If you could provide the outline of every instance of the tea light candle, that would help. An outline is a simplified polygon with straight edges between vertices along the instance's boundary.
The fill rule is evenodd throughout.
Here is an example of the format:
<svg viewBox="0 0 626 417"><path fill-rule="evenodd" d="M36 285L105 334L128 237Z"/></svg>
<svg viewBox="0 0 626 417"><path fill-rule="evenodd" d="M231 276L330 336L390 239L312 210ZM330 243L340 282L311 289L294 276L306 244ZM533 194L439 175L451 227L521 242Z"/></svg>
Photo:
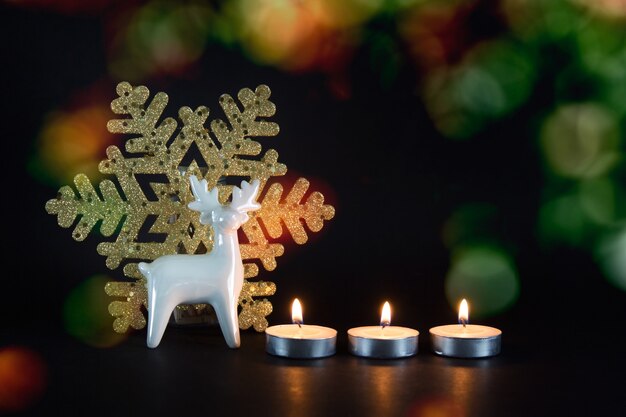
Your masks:
<svg viewBox="0 0 626 417"><path fill-rule="evenodd" d="M469 309L467 301L463 299L459 308L459 324L446 325L431 328L430 331L433 353L444 356L464 358L477 358L493 356L499 354L501 349L501 336L502 332L499 329L487 326L468 324L469 314Z"/></svg>
<svg viewBox="0 0 626 417"><path fill-rule="evenodd" d="M336 341L337 331L331 328L314 325L307 325L303 324L302 306L297 298L293 301L292 308L292 320L293 324L271 326L266 329L266 352L272 355L293 358L310 359L326 357L335 354L336 348Z"/></svg>
<svg viewBox="0 0 626 417"><path fill-rule="evenodd" d="M391 311L389 303L385 302L382 310L381 317L380 326L369 326L353 328L348 330L349 346L349 351L354 355L363 357L387 359L388 358L400 358L412 356L416 354L418 350L418 338L419 332L413 329L399 326L390 326L391 318Z"/></svg>

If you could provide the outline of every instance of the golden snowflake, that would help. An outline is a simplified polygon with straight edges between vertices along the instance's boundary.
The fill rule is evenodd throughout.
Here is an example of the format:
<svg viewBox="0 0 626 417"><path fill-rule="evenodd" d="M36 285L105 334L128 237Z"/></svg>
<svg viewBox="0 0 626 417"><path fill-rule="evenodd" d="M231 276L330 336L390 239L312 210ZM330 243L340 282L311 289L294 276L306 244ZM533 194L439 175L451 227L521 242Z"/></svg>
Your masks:
<svg viewBox="0 0 626 417"><path fill-rule="evenodd" d="M261 333L268 325L266 318L272 311L272 304L265 298L274 294L277 288L273 282L250 281L259 274L258 262L268 271L276 269L276 258L284 253L283 244L270 242L282 236L285 227L296 243L303 244L309 239L304 224L313 232L321 230L325 221L334 217L334 207L324 204L324 196L315 190L305 199L310 183L302 177L297 180L285 197L281 183L268 184L271 177L285 175L287 166L278 162L278 153L271 148L261 155L262 146L252 138L277 136L279 125L266 119L274 115L276 107L269 99L271 90L263 84L253 90L244 87L237 95L238 103L228 94L221 95L219 102L227 120L213 119L208 129L205 125L210 111L204 106L196 108L182 107L178 113L182 128L174 118L160 119L168 101L168 95L158 92L147 106L150 91L144 86L132 87L128 82L121 82L116 88L119 97L111 102L112 112L126 117L108 121L109 132L128 135L123 153L116 145L106 149L107 158L99 163L99 171L111 177L101 181L96 189L86 175L78 174L74 180L76 190L69 186L61 187L56 198L45 203L47 212L58 216L58 224L65 228L74 227L72 237L81 242L98 226L102 237L111 239L97 244L98 253L106 257L106 266L111 269L122 268L127 280L108 282L104 290L109 296L121 298L109 304L109 311L115 318L113 326L117 332L125 332L130 327L141 330L146 324L144 309L148 306L145 282L137 267L138 261L155 259L163 255L178 253L203 253L212 250L212 229L199 223L199 215L186 207L193 198L185 175L190 174L207 179L209 189L217 186L222 204L230 197L232 186L243 178L261 182L260 200L261 209L250 214L250 219L240 230L246 237L240 245L246 279L239 300L239 323L242 330L252 327ZM204 306L180 306L199 309Z"/></svg>

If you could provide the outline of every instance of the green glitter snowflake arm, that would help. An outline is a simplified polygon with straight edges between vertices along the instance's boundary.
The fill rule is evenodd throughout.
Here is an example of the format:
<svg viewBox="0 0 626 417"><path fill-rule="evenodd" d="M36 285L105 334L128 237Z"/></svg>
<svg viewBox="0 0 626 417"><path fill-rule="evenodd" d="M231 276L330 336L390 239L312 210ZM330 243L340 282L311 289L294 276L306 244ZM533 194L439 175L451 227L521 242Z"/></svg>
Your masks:
<svg viewBox="0 0 626 417"><path fill-rule="evenodd" d="M47 213L58 215L58 223L61 227L68 228L74 223L77 217L81 217L72 234L73 238L78 241L84 240L98 221L103 220L99 230L105 236L111 236L115 231L123 216L129 212L129 204L122 199L115 186L111 181L105 180L100 183L99 188L102 194L102 199L97 193L87 176L79 173L74 180L78 194L77 195L70 186L65 186L60 189L57 198L49 200L45 206Z"/></svg>
<svg viewBox="0 0 626 417"><path fill-rule="evenodd" d="M145 280L142 279L136 282L108 282L105 286L105 293L110 296L126 298L126 301L114 301L109 304L109 313L116 318L113 323L114 330L119 333L123 333L127 331L129 327L136 329L141 329L145 327L146 323L145 317L142 311L142 307L147 309L147 292Z"/></svg>

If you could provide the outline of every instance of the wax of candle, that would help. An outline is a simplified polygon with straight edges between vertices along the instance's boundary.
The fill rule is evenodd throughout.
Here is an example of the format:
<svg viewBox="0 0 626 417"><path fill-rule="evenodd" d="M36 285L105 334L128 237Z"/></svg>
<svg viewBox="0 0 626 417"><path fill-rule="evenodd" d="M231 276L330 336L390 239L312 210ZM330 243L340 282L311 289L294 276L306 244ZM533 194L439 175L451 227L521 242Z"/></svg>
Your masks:
<svg viewBox="0 0 626 417"><path fill-rule="evenodd" d="M283 325L279 325L271 326L266 329L266 333L272 336L295 339L323 339L335 337L337 333L336 330L326 327L314 325L296 324L287 324Z"/></svg>
<svg viewBox="0 0 626 417"><path fill-rule="evenodd" d="M470 324L465 325L459 324L453 324L451 325L446 325L434 327L429 331L432 333L444 337L453 337L470 339L487 338L495 337L501 335L502 332L496 328L487 326Z"/></svg>
<svg viewBox="0 0 626 417"><path fill-rule="evenodd" d="M417 330L405 327L395 326L382 327L380 326L364 326L362 327L353 328L348 331L348 334L357 337L386 340L400 339L408 337L416 337L420 334Z"/></svg>

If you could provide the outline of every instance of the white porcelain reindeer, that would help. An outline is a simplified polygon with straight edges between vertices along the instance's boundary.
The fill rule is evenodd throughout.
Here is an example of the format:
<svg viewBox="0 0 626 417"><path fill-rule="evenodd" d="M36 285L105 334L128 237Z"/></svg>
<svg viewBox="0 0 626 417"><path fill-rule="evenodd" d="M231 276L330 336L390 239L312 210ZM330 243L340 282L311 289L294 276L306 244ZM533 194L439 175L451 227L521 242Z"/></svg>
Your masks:
<svg viewBox="0 0 626 417"><path fill-rule="evenodd" d="M244 180L239 188L234 186L230 205L221 205L218 200L218 189L207 190L207 180L200 181L194 176L190 176L191 187L196 200L187 205L191 209L200 212L200 223L214 226L214 244L211 253L188 255L182 254L162 256L150 263L140 262L138 268L147 279L148 301L148 317L147 346L153 349L159 345L172 312L177 305L185 303L189 304L204 303L212 305L216 313L222 332L229 347L236 348L240 346L240 340L237 308L238 300L243 284L243 267L239 246L237 231L241 225L249 219L247 212L259 209L261 205L255 201L259 188L259 181L255 180L250 184Z"/></svg>

